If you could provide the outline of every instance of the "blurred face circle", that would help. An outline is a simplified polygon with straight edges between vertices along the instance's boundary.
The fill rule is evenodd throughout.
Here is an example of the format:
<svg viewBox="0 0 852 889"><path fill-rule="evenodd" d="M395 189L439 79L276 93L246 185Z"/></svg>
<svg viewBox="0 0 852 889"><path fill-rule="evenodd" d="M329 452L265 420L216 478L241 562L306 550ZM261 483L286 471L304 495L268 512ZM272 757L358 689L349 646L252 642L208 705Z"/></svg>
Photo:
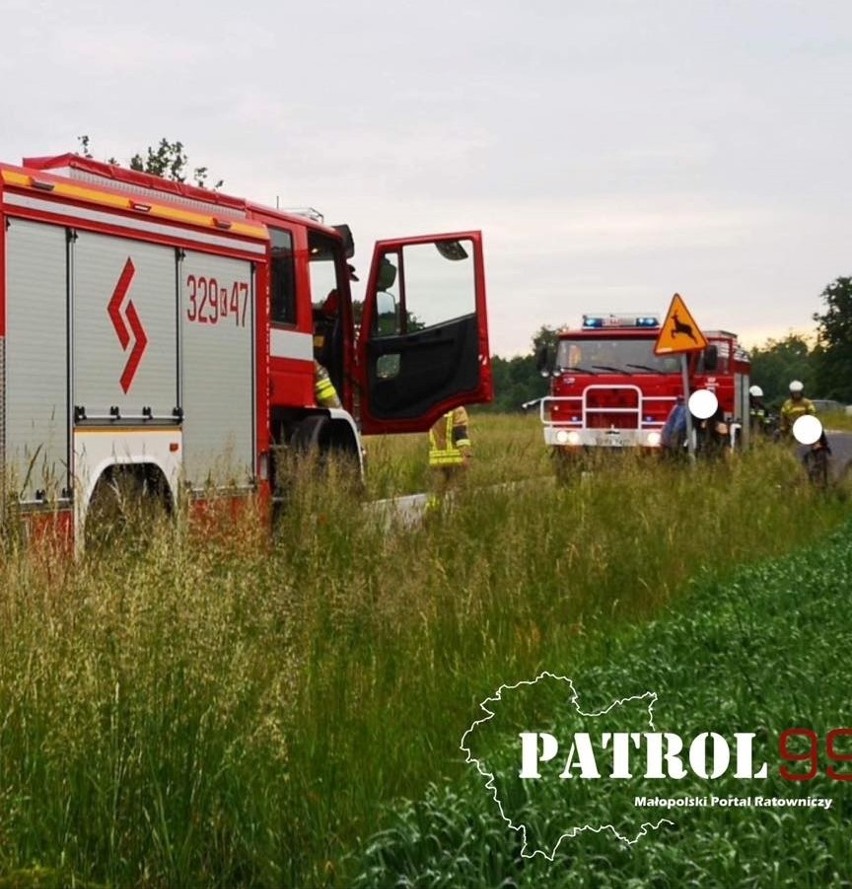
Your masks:
<svg viewBox="0 0 852 889"><path fill-rule="evenodd" d="M688 406L692 415L701 420L706 420L713 416L716 412L718 408L718 401L714 393L705 389L694 391L689 397Z"/></svg>
<svg viewBox="0 0 852 889"><path fill-rule="evenodd" d="M807 445L813 445L819 440L822 434L823 430L822 424L817 417L810 415L804 415L796 420L792 429L794 437L800 444Z"/></svg>

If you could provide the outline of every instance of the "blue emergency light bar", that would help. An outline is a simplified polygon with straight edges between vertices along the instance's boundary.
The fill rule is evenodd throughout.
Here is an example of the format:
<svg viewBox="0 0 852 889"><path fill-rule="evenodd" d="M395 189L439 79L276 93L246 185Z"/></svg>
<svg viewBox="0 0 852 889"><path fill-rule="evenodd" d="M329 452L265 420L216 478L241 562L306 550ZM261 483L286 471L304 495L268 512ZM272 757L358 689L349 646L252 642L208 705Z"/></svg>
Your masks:
<svg viewBox="0 0 852 889"><path fill-rule="evenodd" d="M658 317L651 315L617 314L607 315L583 315L582 329L621 328L658 328L660 324Z"/></svg>

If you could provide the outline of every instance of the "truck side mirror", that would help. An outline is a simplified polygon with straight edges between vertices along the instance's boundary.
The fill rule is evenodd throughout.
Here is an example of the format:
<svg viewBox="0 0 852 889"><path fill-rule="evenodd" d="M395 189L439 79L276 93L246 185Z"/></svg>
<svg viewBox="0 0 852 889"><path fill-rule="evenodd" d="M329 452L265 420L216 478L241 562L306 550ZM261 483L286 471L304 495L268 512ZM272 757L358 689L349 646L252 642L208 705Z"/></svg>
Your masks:
<svg viewBox="0 0 852 889"><path fill-rule="evenodd" d="M396 283L397 269L387 257L382 257L376 289L379 291L388 291Z"/></svg>
<svg viewBox="0 0 852 889"><path fill-rule="evenodd" d="M704 351L703 362L705 371L714 371L717 369L718 359L718 347L714 344L708 344Z"/></svg>
<svg viewBox="0 0 852 889"><path fill-rule="evenodd" d="M545 343L541 343L537 348L535 357L536 367L542 377L548 378L552 374L552 356L549 348Z"/></svg>
<svg viewBox="0 0 852 889"><path fill-rule="evenodd" d="M350 226L347 223L331 226L338 231L342 238L344 249L344 254L347 259L353 258L355 250L354 240Z"/></svg>
<svg viewBox="0 0 852 889"><path fill-rule="evenodd" d="M397 303L392 294L382 291L377 294L376 303L375 326L374 335L379 337L396 336L400 334L399 321L399 315Z"/></svg>

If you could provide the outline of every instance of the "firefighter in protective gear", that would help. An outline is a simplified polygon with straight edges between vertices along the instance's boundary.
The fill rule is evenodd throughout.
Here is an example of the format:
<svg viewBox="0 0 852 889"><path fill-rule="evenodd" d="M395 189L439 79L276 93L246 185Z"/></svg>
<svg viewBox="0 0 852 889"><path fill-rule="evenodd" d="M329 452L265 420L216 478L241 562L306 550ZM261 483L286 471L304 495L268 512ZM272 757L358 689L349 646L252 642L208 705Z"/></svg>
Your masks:
<svg viewBox="0 0 852 889"><path fill-rule="evenodd" d="M753 433L764 433L768 424L768 417L763 398L764 394L762 388L757 385L752 385L749 390L749 408L750 428Z"/></svg>
<svg viewBox="0 0 852 889"><path fill-rule="evenodd" d="M320 308L313 310L313 317L314 332L313 336L314 356L324 367L332 366L333 337L339 314L339 294L337 289L331 289Z"/></svg>
<svg viewBox="0 0 852 889"><path fill-rule="evenodd" d="M335 327L338 323L339 305L339 294L337 289L332 289L319 309L314 309L314 388L316 401L319 406L329 408L341 408L342 404L330 376L328 369L334 359L332 339Z"/></svg>
<svg viewBox="0 0 852 889"><path fill-rule="evenodd" d="M798 418L807 414L816 415L816 410L812 402L803 396L803 383L795 379L789 385L790 396L781 407L780 416L780 431L783 436L788 438L792 436L792 426Z"/></svg>
<svg viewBox="0 0 852 889"><path fill-rule="evenodd" d="M315 360L314 363L314 391L317 404L322 407L329 408L341 408L341 403L336 390L325 367Z"/></svg>
<svg viewBox="0 0 852 889"><path fill-rule="evenodd" d="M471 457L471 443L468 429L469 421L467 412L464 407L458 407L442 416L432 427L429 432L429 464L433 478L433 493L427 502L427 507L432 508L438 505L441 497L454 484L458 481L467 468Z"/></svg>

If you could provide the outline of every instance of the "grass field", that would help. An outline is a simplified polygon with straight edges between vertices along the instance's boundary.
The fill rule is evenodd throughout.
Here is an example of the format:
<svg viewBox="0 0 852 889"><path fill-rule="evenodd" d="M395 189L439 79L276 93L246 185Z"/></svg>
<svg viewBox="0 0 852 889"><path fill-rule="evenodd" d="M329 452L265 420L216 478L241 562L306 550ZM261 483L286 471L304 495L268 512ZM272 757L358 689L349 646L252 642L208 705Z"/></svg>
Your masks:
<svg viewBox="0 0 852 889"><path fill-rule="evenodd" d="M852 563L849 525L826 542L796 556L741 568L723 581L702 577L684 601L658 621L615 640L603 654L578 665L571 675L585 709L602 709L618 698L655 689L655 729L692 737L703 731L715 731L732 740L734 731L755 731L756 763L769 765L767 779L736 780L730 771L719 780L683 779L676 781L570 782L555 778L565 759L540 783L516 779L520 759L517 729L523 726L557 732L573 724L566 691L547 687L536 698L526 691L526 720L503 720L470 743L498 775L499 794L515 824L527 824L531 850L541 843L548 852L572 826L611 824L631 838L642 823L668 821L631 845L616 840L610 831L587 832L562 840L551 862L542 855L521 854L521 838L503 822L481 776L473 770L431 787L417 802L398 805L387 826L360 849L358 886L465 887L657 887L849 887L852 862L848 833L852 804L849 738L836 743L831 759L824 744L831 729L852 726L852 707L841 664L852 635L847 599ZM828 798L831 809L715 806L638 810L629 802L637 794L662 798L773 799ZM782 729L811 728L818 738L817 775L806 781L785 781L778 774L782 763L798 776L809 773L811 747L801 737L787 743L787 751L801 760L785 764L778 751ZM641 722L620 714L620 730L642 730ZM826 770L832 766L845 778L832 780Z"/></svg>
<svg viewBox="0 0 852 889"><path fill-rule="evenodd" d="M94 553L76 564L45 549L29 554L9 543L0 582L0 870L24 885L181 886L337 886L394 884L380 854L364 852L375 832L396 826L406 845L400 800L425 800L432 784L439 809L447 787L460 794L456 817L463 819L469 803L475 827L487 816L485 794L466 794L472 778L457 745L483 697L510 678L589 669L590 675L626 650L636 631L680 604L698 577L704 590L729 590L743 564L760 573L763 560L810 548L844 521L849 507L842 498L819 496L802 483L796 465L784 451L766 447L727 464L686 470L628 459L564 488L543 482L484 491L480 485L540 477L550 471L534 419L481 416L471 421L476 453L469 489L420 528L388 530L338 485L299 477L273 541L249 511L235 521L226 509L208 514L205 533L191 533L182 522L151 527L143 547ZM367 441L371 497L421 490L425 480L423 440ZM667 662L704 664L708 644L695 617L695 635L659 637L658 670ZM771 688L778 661L753 656L754 680ZM513 872L493 822L479 852L494 848L507 875ZM686 679L673 687L673 714L689 714ZM415 870L435 862L413 839L408 854ZM760 625L762 610L747 597L746 626ZM612 852L592 849L595 861Z"/></svg>

